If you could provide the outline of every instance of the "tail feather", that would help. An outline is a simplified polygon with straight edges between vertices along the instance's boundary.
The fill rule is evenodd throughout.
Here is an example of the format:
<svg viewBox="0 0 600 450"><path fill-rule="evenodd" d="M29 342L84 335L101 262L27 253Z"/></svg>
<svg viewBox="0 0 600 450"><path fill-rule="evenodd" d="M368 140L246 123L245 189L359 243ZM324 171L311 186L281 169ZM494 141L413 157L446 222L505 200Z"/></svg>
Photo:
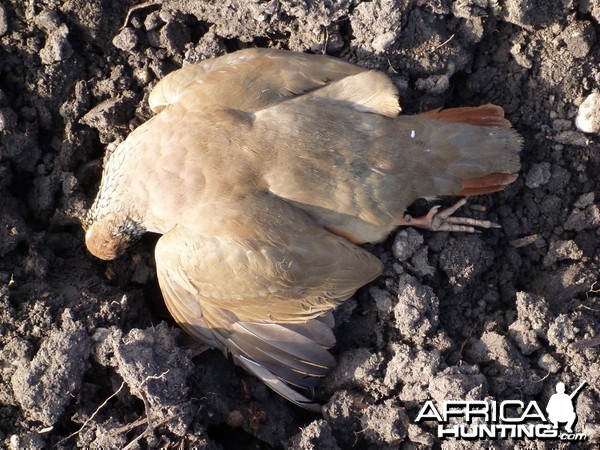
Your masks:
<svg viewBox="0 0 600 450"><path fill-rule="evenodd" d="M431 120L428 134L432 148L445 149L437 155L441 161L446 161L447 165L436 165L434 160L427 160L429 167L443 172L430 177L435 181L434 195L479 195L503 190L506 186L515 181L520 168L519 153L522 147L522 137L511 128L511 124L504 116L504 110L499 106L487 104L477 107L450 108L445 110L438 109L420 114L418 118ZM449 183L454 185L454 188L448 188Z"/></svg>
<svg viewBox="0 0 600 450"><path fill-rule="evenodd" d="M229 339L233 342L249 356L258 361L268 359L280 365L311 376L324 376L336 362L329 352L315 342L281 324L264 324L237 322L233 325L233 331Z"/></svg>
<svg viewBox="0 0 600 450"><path fill-rule="evenodd" d="M269 387L290 401L306 409L317 410L321 407L301 392L312 393L320 380L335 364L335 359L325 348L335 345L335 339L329 325L329 320L317 318L301 324L235 322L227 333L226 344L236 363L255 375Z"/></svg>
<svg viewBox="0 0 600 450"><path fill-rule="evenodd" d="M449 122L455 122L468 123L477 126L493 126L510 128L512 123L504 117L504 111L502 107L491 104L487 104L476 107L464 107L444 109L440 108L419 114L420 117L424 118Z"/></svg>
<svg viewBox="0 0 600 450"><path fill-rule="evenodd" d="M252 360L241 355L240 355L238 360L241 366L258 378L269 387L289 401L303 408L317 412L321 410L321 405L304 396L289 386L269 370Z"/></svg>
<svg viewBox="0 0 600 450"><path fill-rule="evenodd" d="M465 196L479 195L496 192L503 190L518 178L518 174L510 173L512 174L502 173L493 173L488 175L470 179L462 180L463 189L457 194Z"/></svg>

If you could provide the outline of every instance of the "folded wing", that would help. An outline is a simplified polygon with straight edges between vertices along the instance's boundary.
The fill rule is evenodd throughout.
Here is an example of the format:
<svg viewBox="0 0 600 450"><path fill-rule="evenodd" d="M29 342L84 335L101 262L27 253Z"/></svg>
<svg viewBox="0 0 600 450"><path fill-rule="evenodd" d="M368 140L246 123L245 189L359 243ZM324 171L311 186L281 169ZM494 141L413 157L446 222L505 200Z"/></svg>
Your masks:
<svg viewBox="0 0 600 450"><path fill-rule="evenodd" d="M254 48L243 50L182 68L169 74L156 85L149 97L149 105L153 111L158 112L174 102L191 102L202 105L237 109L248 112L253 112L291 97L299 95L329 83L367 70L355 65L328 56L297 53L274 49Z"/></svg>
<svg viewBox="0 0 600 450"><path fill-rule="evenodd" d="M318 405L294 389L311 390L336 362L326 349L335 344L329 311L350 296L361 286L377 277L381 273L382 263L368 252L312 223L306 215L272 196L261 218L240 217L243 238L238 238L227 230L219 236L204 236L190 228L179 226L162 236L155 249L159 282L167 305L173 316L187 332L211 346L231 354L236 363L255 375L277 392L292 402L309 409L318 409Z"/></svg>

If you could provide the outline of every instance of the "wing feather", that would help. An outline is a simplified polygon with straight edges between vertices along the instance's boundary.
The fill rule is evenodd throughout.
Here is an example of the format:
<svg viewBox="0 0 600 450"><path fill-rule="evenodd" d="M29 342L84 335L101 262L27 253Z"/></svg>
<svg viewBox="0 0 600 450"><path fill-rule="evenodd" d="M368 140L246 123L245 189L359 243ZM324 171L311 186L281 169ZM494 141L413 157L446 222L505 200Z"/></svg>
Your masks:
<svg viewBox="0 0 600 450"><path fill-rule="evenodd" d="M290 387L312 391L317 383L334 365L335 361L327 349L335 344L330 310L349 297L361 286L381 274L381 262L368 252L328 232L284 202L273 198L271 207L264 210L264 216L252 220L240 219L244 226L244 239L227 236L206 236L180 225L161 237L155 250L158 277L165 301L174 318L191 334L209 345L232 355L235 362L257 376L271 388L294 403L307 408L317 407L307 398ZM271 219L271 228L265 227Z"/></svg>
<svg viewBox="0 0 600 450"><path fill-rule="evenodd" d="M367 70L333 57L290 52L274 49L251 48L239 51L182 68L167 75L155 86L149 97L149 105L153 111L158 112L173 103L190 101L206 106L217 106L251 112L257 111L267 106L304 93L336 80Z"/></svg>

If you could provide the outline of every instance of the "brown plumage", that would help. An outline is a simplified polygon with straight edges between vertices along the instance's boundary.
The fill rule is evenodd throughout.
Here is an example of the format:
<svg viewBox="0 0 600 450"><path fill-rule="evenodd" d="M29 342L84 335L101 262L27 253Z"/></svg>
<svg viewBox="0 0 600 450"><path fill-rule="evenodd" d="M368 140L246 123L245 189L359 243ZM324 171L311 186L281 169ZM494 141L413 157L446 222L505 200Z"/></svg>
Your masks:
<svg viewBox="0 0 600 450"><path fill-rule="evenodd" d="M214 348L230 353L236 362L292 402L313 410L319 407L296 389L310 391L336 362L327 350L335 343L331 310L382 273L381 261L352 242L380 241L399 225L408 223L431 228L471 231L484 222L449 217L449 211L417 220L405 215L405 208L419 198L498 191L517 177L521 141L496 105L435 111L415 116L399 116L397 89L386 76L325 56L300 54L277 50L249 49L190 66L170 74L155 87L148 102L157 115L134 131L106 160L100 190L86 220L86 245L100 259L114 259L145 231L161 233L155 252L159 283L170 312L187 332Z"/></svg>

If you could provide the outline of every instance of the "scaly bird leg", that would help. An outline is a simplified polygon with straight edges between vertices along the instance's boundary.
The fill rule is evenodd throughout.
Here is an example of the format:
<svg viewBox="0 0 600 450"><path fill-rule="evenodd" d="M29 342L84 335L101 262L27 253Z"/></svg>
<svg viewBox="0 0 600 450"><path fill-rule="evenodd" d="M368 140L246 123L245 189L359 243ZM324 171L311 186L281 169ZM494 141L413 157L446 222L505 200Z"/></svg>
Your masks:
<svg viewBox="0 0 600 450"><path fill-rule="evenodd" d="M467 198L463 198L453 205L440 211L440 205L435 206L424 216L415 218L408 214L404 215L399 225L417 227L432 231L462 232L471 233L481 233L475 228L501 228L500 225L490 221L463 217L451 217L459 208L466 204Z"/></svg>

